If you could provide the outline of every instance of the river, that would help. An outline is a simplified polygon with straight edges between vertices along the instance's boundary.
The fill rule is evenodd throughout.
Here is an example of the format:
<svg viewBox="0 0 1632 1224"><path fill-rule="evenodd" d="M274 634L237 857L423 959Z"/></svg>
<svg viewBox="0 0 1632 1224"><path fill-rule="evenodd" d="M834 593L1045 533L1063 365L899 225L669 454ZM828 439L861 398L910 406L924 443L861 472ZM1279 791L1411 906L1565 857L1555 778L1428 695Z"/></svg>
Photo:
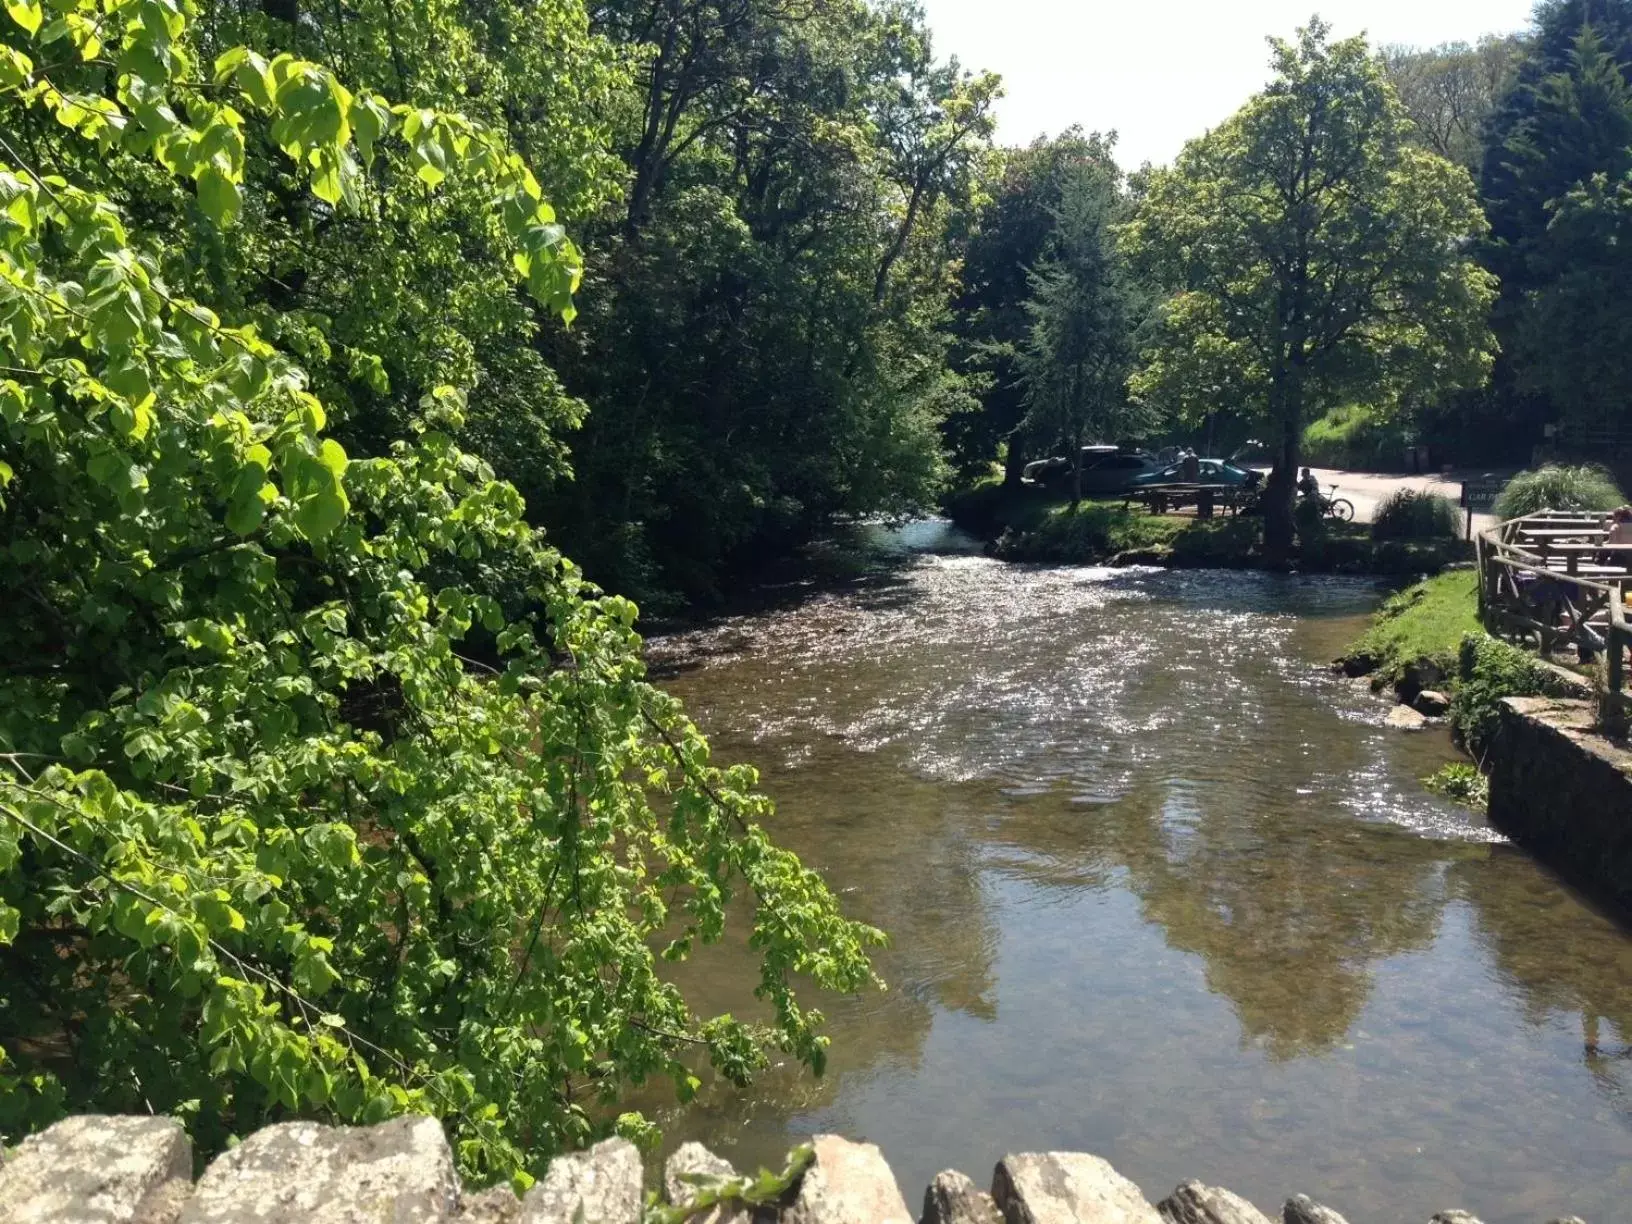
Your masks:
<svg viewBox="0 0 1632 1224"><path fill-rule="evenodd" d="M877 538L892 559L861 580L653 642L654 669L711 736L720 758L752 761L779 804L773 834L823 873L853 913L892 936L877 962L888 991L821 1002L834 1042L823 1080L778 1067L745 1092L714 1084L691 1106L664 1113L667 1146L700 1138L744 1169L779 1164L788 1146L817 1131L835 1131L881 1144L912 1206L936 1170L959 1167L983 1183L1005 1151L1067 1149L1101 1154L1156 1200L1186 1177L1229 1186L1273 1213L1286 1195L1305 1191L1361 1224L1401 1224L1459 1205L1491 1224L1534 1224L1573 1212L1596 1224L1632 1219L1632 939L1468 812L1426 793L1418 779L1455 756L1442 732L1404 734L1381 725L1387 707L1325 666L1363 627L1378 590L1358 580L1243 573L1018 567L972 554L932 523ZM744 948L723 945L686 967L682 984L700 1007L743 1009L751 972Z"/></svg>

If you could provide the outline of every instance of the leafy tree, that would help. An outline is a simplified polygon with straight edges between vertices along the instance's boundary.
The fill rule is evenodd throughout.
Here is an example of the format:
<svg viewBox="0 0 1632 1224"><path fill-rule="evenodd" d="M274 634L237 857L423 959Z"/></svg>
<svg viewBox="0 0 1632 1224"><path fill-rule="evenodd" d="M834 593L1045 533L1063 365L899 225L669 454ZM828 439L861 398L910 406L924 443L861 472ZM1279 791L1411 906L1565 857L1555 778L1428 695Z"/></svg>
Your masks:
<svg viewBox="0 0 1632 1224"><path fill-rule="evenodd" d="M1415 126L1415 138L1427 149L1477 174L1482 160L1484 128L1497 104L1506 93L1527 42L1520 36L1486 36L1474 44L1458 42L1427 49L1398 46L1384 47L1381 52L1386 76Z"/></svg>
<svg viewBox="0 0 1632 1224"><path fill-rule="evenodd" d="M1139 311L1138 296L1112 234L1120 207L1118 174L1108 166L1077 167L1064 184L1054 251L1041 262L1031 276L1032 296L1026 305L1032 328L1016 360L1025 392L1026 414L1021 427L1046 445L1064 443L1073 459L1072 506L1081 500L1082 447L1093 438L1119 438L1135 430L1144 413L1128 399L1128 382L1136 357L1135 332Z"/></svg>
<svg viewBox="0 0 1632 1224"><path fill-rule="evenodd" d="M1528 301L1545 274L1535 259L1551 218L1548 206L1602 172L1613 180L1625 170L1627 138L1623 105L1625 70L1632 62L1632 3L1627 0L1549 0L1537 6L1536 28L1512 82L1487 124L1479 190L1491 229L1479 257L1500 279L1501 295L1492 314L1492 326L1501 346L1493 377L1494 399L1481 414L1488 430L1498 430L1527 443L1539 440L1541 423L1557 419L1571 401L1553 402L1544 380L1530 377L1520 352Z"/></svg>
<svg viewBox="0 0 1632 1224"><path fill-rule="evenodd" d="M752 770L719 767L674 701L645 683L633 604L599 594L523 520L521 496L454 440L471 410L462 386L429 387L401 435L354 456L331 433L321 396L347 323L274 293L288 268L319 269L334 233L395 238L417 254L381 253L383 303L426 300L468 282L456 263L519 277L549 316L570 316L582 262L508 131L440 107L349 88L321 61L237 45L205 61L209 35L178 0L8 0L0 32L0 599L0 625L0 1132L13 1139L71 1110L179 1113L206 1154L265 1121L297 1113L357 1123L415 1110L443 1117L467 1176L520 1179L607 1126L629 1084L664 1075L689 1094L699 1058L740 1079L777 1047L820 1071L826 1038L793 983L854 990L873 980L864 949L878 934L845 921L822 881L768 841ZM660 966L719 936L735 894L750 894L762 1013L753 1020L695 1017ZM592 130L559 129L560 115L529 129L556 168L582 164L563 140L596 146ZM385 62L408 27L383 22L340 57L371 44ZM350 263L333 284L366 294L375 282ZM246 36L275 28L246 13ZM257 266L267 288L240 295Z"/></svg>
<svg viewBox="0 0 1632 1224"><path fill-rule="evenodd" d="M1232 118L1185 148L1171 169L1154 172L1126 237L1138 267L1171 294L1134 389L1146 400L1196 418L1218 403L1244 406L1268 426L1276 463L1267 485L1266 547L1283 555L1292 542L1294 488L1305 421L1350 400L1387 404L1457 386L1478 385L1489 367L1489 341L1483 320L1494 291L1491 277L1472 262L1464 248L1483 227L1466 172L1409 142L1410 124L1361 38L1329 43L1326 27L1316 21L1292 43L1273 40L1275 80Z"/></svg>
<svg viewBox="0 0 1632 1224"><path fill-rule="evenodd" d="M1028 146L1002 150L1000 164L985 190L987 197L963 246L963 288L956 305L959 365L980 383L979 402L946 420L942 432L964 479L983 473L1000 454L1004 457L1006 482L1018 482L1027 455L1020 425L1026 409L1017 357L1031 330L1029 310L1032 271L1055 249L1057 221L1065 183L1083 167L1099 166L1114 173L1113 138L1072 128L1053 139L1039 138Z"/></svg>
<svg viewBox="0 0 1632 1224"><path fill-rule="evenodd" d="M1613 181L1601 173L1553 203L1551 222L1531 261L1532 276L1540 283L1530 294L1519 320L1516 351L1522 383L1544 394L1565 424L1610 429L1627 423L1632 402L1632 181L1625 177Z"/></svg>
<svg viewBox="0 0 1632 1224"><path fill-rule="evenodd" d="M1519 389L1541 392L1550 419L1577 419L1605 425L1625 412L1625 398L1631 387L1619 350L1632 326L1628 305L1614 292L1625 280L1621 250L1623 199L1617 185L1632 167L1632 92L1604 41L1588 26L1578 36L1565 69L1540 79L1529 91L1530 113L1513 128L1502 149L1503 193L1490 207L1500 228L1489 257L1504 277L1504 300L1496 317L1514 355L1513 377Z"/></svg>
<svg viewBox="0 0 1632 1224"><path fill-rule="evenodd" d="M758 0L725 23L704 21L695 6L617 1L600 9L600 30L638 31L660 48L673 42L679 61L652 61L637 96L659 110L633 110L615 136L649 200L629 215L585 230L592 267L577 331L551 338L550 353L567 389L596 407L570 442L574 480L527 492L541 520L607 585L654 601L717 599L723 577L807 535L835 515L909 510L932 500L942 476L938 422L968 401L961 379L948 367L949 305L956 283L951 234L980 182L995 82L934 60L920 14L910 9L834 2L794 7ZM649 132L663 161L642 172Z"/></svg>

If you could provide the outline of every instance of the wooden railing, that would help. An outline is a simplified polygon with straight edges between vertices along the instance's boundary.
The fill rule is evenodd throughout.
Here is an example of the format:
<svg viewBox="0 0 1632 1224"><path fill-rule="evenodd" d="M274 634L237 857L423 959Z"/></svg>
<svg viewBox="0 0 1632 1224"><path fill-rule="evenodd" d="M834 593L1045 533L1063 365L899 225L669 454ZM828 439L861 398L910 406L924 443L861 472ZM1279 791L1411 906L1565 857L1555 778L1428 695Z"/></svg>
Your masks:
<svg viewBox="0 0 1632 1224"><path fill-rule="evenodd" d="M1624 729L1632 710L1627 691L1627 652L1632 649L1632 627L1628 621L1626 599L1632 588L1632 545L1609 544L1603 515L1547 511L1501 522L1476 537L1480 618L1492 634L1532 647L1545 659L1573 647L1578 661L1589 664L1604 658L1606 682L1603 715L1606 725Z"/></svg>

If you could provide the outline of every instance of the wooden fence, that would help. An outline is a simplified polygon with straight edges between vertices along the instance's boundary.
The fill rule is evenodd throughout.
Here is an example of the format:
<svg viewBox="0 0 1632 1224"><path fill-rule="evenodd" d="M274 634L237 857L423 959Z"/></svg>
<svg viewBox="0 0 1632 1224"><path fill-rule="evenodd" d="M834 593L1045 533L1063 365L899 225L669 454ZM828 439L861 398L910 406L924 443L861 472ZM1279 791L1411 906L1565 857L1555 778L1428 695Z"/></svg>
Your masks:
<svg viewBox="0 0 1632 1224"><path fill-rule="evenodd" d="M1606 691L1603 713L1605 723L1623 730L1632 711L1627 692L1627 654L1632 647L1626 600L1632 593L1632 545L1608 543L1604 515L1549 511L1507 520L1477 536L1480 617L1491 634L1535 648L1544 658L1573 648L1579 662L1606 662Z"/></svg>

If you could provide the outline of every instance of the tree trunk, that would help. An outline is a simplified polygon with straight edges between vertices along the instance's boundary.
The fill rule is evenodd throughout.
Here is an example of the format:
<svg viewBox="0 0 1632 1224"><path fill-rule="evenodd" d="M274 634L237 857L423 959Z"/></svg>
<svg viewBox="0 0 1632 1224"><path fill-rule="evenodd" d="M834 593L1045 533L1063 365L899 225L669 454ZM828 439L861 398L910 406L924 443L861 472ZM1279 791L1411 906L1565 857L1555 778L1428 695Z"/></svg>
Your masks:
<svg viewBox="0 0 1632 1224"><path fill-rule="evenodd" d="M1082 499L1083 439L1083 433L1079 430L1072 434L1072 499L1070 505L1071 512L1075 514Z"/></svg>
<svg viewBox="0 0 1632 1224"><path fill-rule="evenodd" d="M1283 419L1283 437L1275 452L1275 462L1266 486L1264 500L1264 534L1266 555L1272 563L1283 563L1290 557L1295 535L1294 509L1300 456L1300 428L1296 417Z"/></svg>
<svg viewBox="0 0 1632 1224"><path fill-rule="evenodd" d="M1019 486L1023 475L1026 462L1026 454L1020 428L1016 427L1008 436L1004 468L1004 486L1011 489Z"/></svg>

